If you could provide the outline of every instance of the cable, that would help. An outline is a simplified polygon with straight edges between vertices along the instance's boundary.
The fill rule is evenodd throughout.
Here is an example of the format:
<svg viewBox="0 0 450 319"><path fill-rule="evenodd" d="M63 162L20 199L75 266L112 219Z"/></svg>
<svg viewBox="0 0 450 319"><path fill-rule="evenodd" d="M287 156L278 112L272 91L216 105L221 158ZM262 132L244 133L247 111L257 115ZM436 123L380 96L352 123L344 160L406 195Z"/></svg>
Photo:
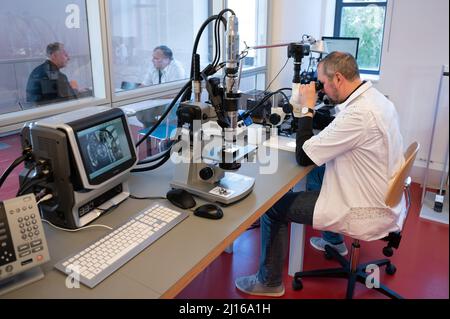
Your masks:
<svg viewBox="0 0 450 319"><path fill-rule="evenodd" d="M271 86L279 76L286 67L289 61L289 58L288 58L285 63L281 70L278 73L265 90L267 92Z"/></svg>
<svg viewBox="0 0 450 319"><path fill-rule="evenodd" d="M159 126L166 118L170 113L177 102L188 88L191 84L192 79L190 79L180 91L171 103L165 112L160 118L156 124L146 133L136 145L136 147L139 147L143 142L147 140L147 139Z"/></svg>
<svg viewBox="0 0 450 319"><path fill-rule="evenodd" d="M24 150L24 154L20 157L15 160L5 171L0 178L0 189L6 180L13 170L26 160L31 158L31 153L25 153L25 151Z"/></svg>
<svg viewBox="0 0 450 319"><path fill-rule="evenodd" d="M65 229L57 226L48 221L49 220L42 219L42 222L46 223L52 227L56 229L61 230L67 232L77 232L91 228L99 228L97 227L105 228L109 230L114 230L114 229L108 226L104 225L92 225L80 228L75 230ZM41 205L40 204L53 198L53 194L49 194L45 196L37 202L37 206Z"/></svg>
<svg viewBox="0 0 450 319"><path fill-rule="evenodd" d="M275 95L280 94L282 94L288 103L289 101L289 100L286 95L281 91L285 91L289 90L292 91L292 89L290 88L283 88L274 92L267 94L267 92L265 93L266 95L258 104L251 109L247 111L242 115L241 114L240 119L243 119L251 115L261 107L271 98Z"/></svg>
<svg viewBox="0 0 450 319"><path fill-rule="evenodd" d="M42 219L42 222L46 223L52 227L59 230L67 232L77 232L92 228L105 228L112 231L114 229L108 226L104 225L93 225L87 226L77 229L74 230L70 229L66 229L59 227L44 219Z"/></svg>
<svg viewBox="0 0 450 319"><path fill-rule="evenodd" d="M133 195L130 195L129 198L136 200L167 200L167 198L162 196L160 197L137 197Z"/></svg>
<svg viewBox="0 0 450 319"><path fill-rule="evenodd" d="M17 196L21 196L23 195L32 188L37 185L43 182L47 181L48 177L49 176L45 176L45 177L38 179L33 179L31 180L20 189L19 190L17 194Z"/></svg>
<svg viewBox="0 0 450 319"><path fill-rule="evenodd" d="M171 156L170 151L170 149L169 149L166 156L158 163L152 166L148 167L143 167L134 169L130 172L135 173L150 171L157 169L162 166L169 160Z"/></svg>
<svg viewBox="0 0 450 319"><path fill-rule="evenodd" d="M27 173L24 177L22 183L19 184L19 189L16 195L16 197L18 197L21 189L23 188L26 183L28 178L33 170L36 169L37 165L37 163L33 163L32 167L29 169Z"/></svg>
<svg viewBox="0 0 450 319"><path fill-rule="evenodd" d="M53 195L51 194L47 194L49 195L46 195L40 199L37 203L37 205L39 205L43 202L47 201L53 198Z"/></svg>

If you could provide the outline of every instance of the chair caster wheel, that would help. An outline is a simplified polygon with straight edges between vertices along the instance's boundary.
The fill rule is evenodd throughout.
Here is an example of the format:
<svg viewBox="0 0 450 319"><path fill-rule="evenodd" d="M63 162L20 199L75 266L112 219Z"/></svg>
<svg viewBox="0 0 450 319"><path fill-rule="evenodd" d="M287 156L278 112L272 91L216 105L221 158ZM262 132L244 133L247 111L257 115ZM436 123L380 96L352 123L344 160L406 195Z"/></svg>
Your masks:
<svg viewBox="0 0 450 319"><path fill-rule="evenodd" d="M387 247L383 248L383 254L387 257L392 257L394 253L392 248L390 247Z"/></svg>
<svg viewBox="0 0 450 319"><path fill-rule="evenodd" d="M333 258L333 257L329 252L325 251L324 254L324 255L327 261L328 260L332 260Z"/></svg>
<svg viewBox="0 0 450 319"><path fill-rule="evenodd" d="M386 269L386 273L389 275L391 275L391 276L395 274L397 270L395 266L392 264L388 264L390 265L387 265Z"/></svg>
<svg viewBox="0 0 450 319"><path fill-rule="evenodd" d="M292 283L292 287L294 291L298 291L303 289L303 284L301 278L294 278L293 282Z"/></svg>

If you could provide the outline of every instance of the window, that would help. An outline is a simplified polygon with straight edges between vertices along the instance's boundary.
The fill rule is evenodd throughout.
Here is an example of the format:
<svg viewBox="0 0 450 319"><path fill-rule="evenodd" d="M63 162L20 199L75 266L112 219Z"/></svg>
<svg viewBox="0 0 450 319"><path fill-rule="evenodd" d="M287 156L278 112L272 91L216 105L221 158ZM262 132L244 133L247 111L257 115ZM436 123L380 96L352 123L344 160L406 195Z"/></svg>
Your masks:
<svg viewBox="0 0 450 319"><path fill-rule="evenodd" d="M0 75L0 114L4 114L34 108L41 106L92 96L93 92L92 68L88 30L86 0L47 0L37 1L15 0L13 1L3 1L0 10Z"/></svg>
<svg viewBox="0 0 450 319"><path fill-rule="evenodd" d="M358 63L362 73L373 74L379 74L380 70L383 40L387 5L387 0L336 0L336 14L334 35L342 37L358 37L360 40Z"/></svg>
<svg viewBox="0 0 450 319"><path fill-rule="evenodd" d="M208 0L167 0L163 1L155 0L109 0L109 14L111 23L112 43L112 60L113 88L115 92L138 88L142 86L151 86L183 80L189 78L193 43L199 27L208 16ZM208 58L207 52L199 52L203 58ZM207 46L203 46L203 50L207 50Z"/></svg>

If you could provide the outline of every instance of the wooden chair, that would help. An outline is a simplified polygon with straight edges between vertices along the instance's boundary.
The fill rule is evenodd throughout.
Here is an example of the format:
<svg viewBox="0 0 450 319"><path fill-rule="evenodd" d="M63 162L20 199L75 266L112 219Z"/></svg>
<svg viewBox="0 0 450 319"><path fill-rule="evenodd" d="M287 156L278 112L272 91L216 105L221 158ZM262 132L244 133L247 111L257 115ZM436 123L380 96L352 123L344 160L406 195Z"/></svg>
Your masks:
<svg viewBox="0 0 450 319"><path fill-rule="evenodd" d="M341 264L342 268L299 272L294 275L293 286L293 290L300 290L304 287L301 278L310 277L344 278L348 279L346 298L349 299L353 298L356 281L366 285L366 281L369 274L366 273L366 269L370 266L375 265L379 267L386 266L386 273L393 276L396 272L396 268L389 259L374 261L359 265L360 245L360 241L354 239L351 250L350 260L347 260L338 253L335 249L328 245L325 246L325 255L327 259L335 259ZM405 162L390 185L385 202L388 207L395 207L401 202L403 193L405 194L406 204L406 215L404 222L405 224L411 205L411 196L410 191L411 179L409 175L420 147L416 142L409 146L405 154ZM387 246L383 250L384 255L391 258L393 254L393 248L398 249L401 241L401 231L391 233L386 237L380 240L387 242ZM401 299L401 296L380 283L379 287L373 288L381 293L391 298L396 298Z"/></svg>

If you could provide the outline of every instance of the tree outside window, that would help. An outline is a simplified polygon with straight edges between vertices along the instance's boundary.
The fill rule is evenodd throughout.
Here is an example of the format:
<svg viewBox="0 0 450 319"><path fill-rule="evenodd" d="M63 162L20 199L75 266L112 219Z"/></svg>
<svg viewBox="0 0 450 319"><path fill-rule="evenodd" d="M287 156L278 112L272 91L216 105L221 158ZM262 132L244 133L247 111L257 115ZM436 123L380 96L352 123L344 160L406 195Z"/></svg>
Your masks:
<svg viewBox="0 0 450 319"><path fill-rule="evenodd" d="M348 37L356 37L360 38L360 42L358 58L358 63L361 69L362 73L375 74L379 74L380 69L385 22L387 4L387 0L337 0L336 7L335 36Z"/></svg>

